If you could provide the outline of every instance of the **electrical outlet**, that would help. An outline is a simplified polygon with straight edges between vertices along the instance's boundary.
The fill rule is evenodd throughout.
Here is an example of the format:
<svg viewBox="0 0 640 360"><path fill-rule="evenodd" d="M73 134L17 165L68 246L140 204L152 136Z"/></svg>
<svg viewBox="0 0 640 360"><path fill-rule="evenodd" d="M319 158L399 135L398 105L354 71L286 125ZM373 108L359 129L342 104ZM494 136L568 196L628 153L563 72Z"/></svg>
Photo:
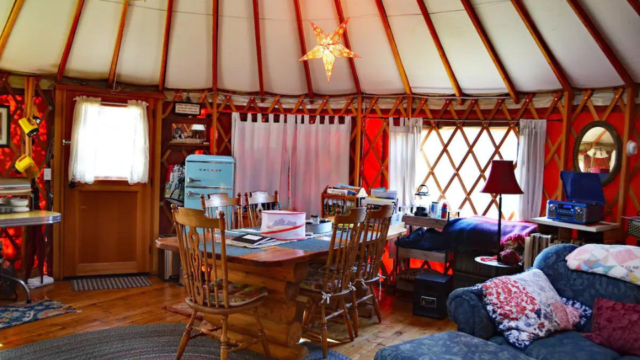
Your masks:
<svg viewBox="0 0 640 360"><path fill-rule="evenodd" d="M46 168L45 167L43 176L45 181L50 181L52 178L51 174L51 170L50 168Z"/></svg>

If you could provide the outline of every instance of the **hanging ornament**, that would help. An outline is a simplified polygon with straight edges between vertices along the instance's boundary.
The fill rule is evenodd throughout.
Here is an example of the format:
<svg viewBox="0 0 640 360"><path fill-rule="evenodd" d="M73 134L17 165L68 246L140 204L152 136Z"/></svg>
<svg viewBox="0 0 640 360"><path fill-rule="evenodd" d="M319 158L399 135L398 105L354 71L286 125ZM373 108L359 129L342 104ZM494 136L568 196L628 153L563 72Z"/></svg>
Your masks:
<svg viewBox="0 0 640 360"><path fill-rule="evenodd" d="M328 82L330 82L332 72L336 56L337 57L344 57L359 58L360 56L348 49L343 45L341 43L343 35L346 30L346 26L349 20L348 18L330 35L327 34L314 23L310 22L317 40L318 44L304 56L299 60L302 61L312 59L317 59L322 58Z"/></svg>

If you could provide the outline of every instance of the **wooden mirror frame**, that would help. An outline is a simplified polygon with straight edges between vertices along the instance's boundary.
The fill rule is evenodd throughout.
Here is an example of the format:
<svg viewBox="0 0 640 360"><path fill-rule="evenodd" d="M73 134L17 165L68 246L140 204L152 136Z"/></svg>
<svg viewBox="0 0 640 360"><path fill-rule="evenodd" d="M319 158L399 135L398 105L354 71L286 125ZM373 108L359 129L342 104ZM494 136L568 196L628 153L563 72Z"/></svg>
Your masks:
<svg viewBox="0 0 640 360"><path fill-rule="evenodd" d="M612 136L615 146L616 154L614 167L611 169L609 174L602 182L603 187L611 183L617 176L620 171L622 156L622 143L617 131L613 126L605 121L594 121L585 126L576 137L576 141L574 145L573 157L574 171L579 172L583 172L580 170L579 157L580 145L584 136L593 128L601 127L608 131Z"/></svg>

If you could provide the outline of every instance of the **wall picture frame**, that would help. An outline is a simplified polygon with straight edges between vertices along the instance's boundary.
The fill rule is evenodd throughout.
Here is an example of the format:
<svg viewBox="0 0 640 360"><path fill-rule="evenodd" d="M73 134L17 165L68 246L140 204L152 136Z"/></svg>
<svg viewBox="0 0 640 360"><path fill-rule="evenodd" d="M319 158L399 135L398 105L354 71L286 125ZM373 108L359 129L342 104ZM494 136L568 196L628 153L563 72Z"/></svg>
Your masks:
<svg viewBox="0 0 640 360"><path fill-rule="evenodd" d="M6 148L10 146L11 139L10 118L10 110L9 106L4 105L0 105L0 148Z"/></svg>

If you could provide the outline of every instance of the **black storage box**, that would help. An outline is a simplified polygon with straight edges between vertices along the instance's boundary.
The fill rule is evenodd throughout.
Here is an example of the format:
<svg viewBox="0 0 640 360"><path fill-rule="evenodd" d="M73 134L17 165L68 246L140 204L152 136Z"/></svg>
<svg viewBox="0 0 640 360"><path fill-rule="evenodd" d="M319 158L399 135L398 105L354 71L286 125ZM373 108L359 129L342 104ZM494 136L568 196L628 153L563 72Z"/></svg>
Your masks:
<svg viewBox="0 0 640 360"><path fill-rule="evenodd" d="M447 309L446 302L449 295L452 291L453 285L452 277L432 270L425 270L416 276L414 284L413 315L424 316L439 319L447 318Z"/></svg>

